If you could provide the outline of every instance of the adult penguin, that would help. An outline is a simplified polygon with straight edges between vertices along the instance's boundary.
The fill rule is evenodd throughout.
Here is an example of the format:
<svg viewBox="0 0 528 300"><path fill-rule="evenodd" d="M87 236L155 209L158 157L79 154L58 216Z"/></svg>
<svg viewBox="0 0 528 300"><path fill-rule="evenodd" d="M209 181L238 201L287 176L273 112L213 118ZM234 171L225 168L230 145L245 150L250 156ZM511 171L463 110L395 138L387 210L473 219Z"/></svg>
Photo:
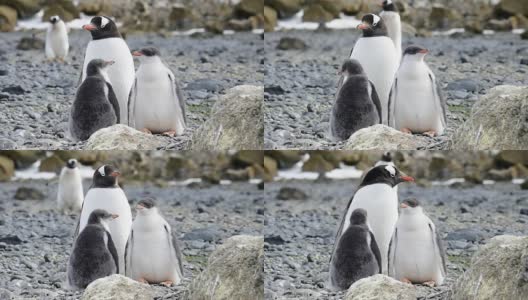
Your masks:
<svg viewBox="0 0 528 300"><path fill-rule="evenodd" d="M362 22L357 28L362 30L362 36L357 41L351 53L350 58L359 61L369 79L374 85L378 94L382 108L382 124L387 124L389 94L400 60L393 42L388 36L387 29L383 20L378 16L374 14L368 14L362 17Z"/></svg>
<svg viewBox="0 0 528 300"><path fill-rule="evenodd" d="M401 59L402 49L401 45L402 43L402 32L401 19L397 8L395 4L392 0L385 0L382 4L383 11L380 14L380 16L384 21L387 27L388 35L394 43L398 57Z"/></svg>
<svg viewBox="0 0 528 300"><path fill-rule="evenodd" d="M394 187L403 182L415 181L412 177L408 176L401 172L396 167L389 165L381 165L372 168L367 172L357 190L353 196L349 201L336 236L336 241L338 241L351 224L350 219L353 211L359 208L364 209L368 215L368 224L377 242L381 255L383 273L387 275L387 256L391 237L398 219L398 195ZM333 253L337 244L335 242Z"/></svg>
<svg viewBox="0 0 528 300"><path fill-rule="evenodd" d="M120 111L120 124L128 124L128 99L131 88L134 81L135 71L133 59L129 48L119 32L116 23L108 17L104 16L98 16L91 19L90 23L83 26L82 28L90 32L93 40L89 42L86 51L81 79L84 80L87 76L87 69L89 62L95 59L102 59L106 61L114 61L115 65L108 73L108 78L109 82L113 87L119 103Z"/></svg>

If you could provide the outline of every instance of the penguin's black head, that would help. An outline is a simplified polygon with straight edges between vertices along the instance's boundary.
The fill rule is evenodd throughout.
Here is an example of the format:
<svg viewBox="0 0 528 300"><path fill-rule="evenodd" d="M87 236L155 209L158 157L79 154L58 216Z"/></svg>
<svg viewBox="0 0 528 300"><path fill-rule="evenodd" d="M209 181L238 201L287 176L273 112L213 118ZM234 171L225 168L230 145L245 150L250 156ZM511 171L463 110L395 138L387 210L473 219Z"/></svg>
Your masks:
<svg viewBox="0 0 528 300"><path fill-rule="evenodd" d="M92 211L90 215L88 220L88 224L98 224L112 220L118 217L118 215L116 214L111 214L105 210L101 209L97 209L93 211Z"/></svg>
<svg viewBox="0 0 528 300"><path fill-rule="evenodd" d="M75 159L69 159L66 165L68 167L66 168L73 169L77 167L77 160Z"/></svg>
<svg viewBox="0 0 528 300"><path fill-rule="evenodd" d="M103 165L94 172L93 179L93 187L99 188L116 187L117 187L117 179L120 174L116 169L109 165Z"/></svg>
<svg viewBox="0 0 528 300"><path fill-rule="evenodd" d="M55 15L53 16L51 16L49 20L49 21L51 24L55 24L61 20L59 16Z"/></svg>
<svg viewBox="0 0 528 300"><path fill-rule="evenodd" d="M391 165L379 165L369 170L365 176L360 186L362 187L368 185L382 183L389 184L392 188L400 183L405 182L413 181L415 179L401 172L395 167Z"/></svg>
<svg viewBox="0 0 528 300"><path fill-rule="evenodd" d="M107 38L112 38L116 37L121 38L121 36L114 21L112 21L109 17L103 16L99 16L92 18L90 24L87 24L82 27L85 30L90 31L93 40L97 40Z"/></svg>
<svg viewBox="0 0 528 300"><path fill-rule="evenodd" d="M350 224L355 225L359 225L366 224L367 218L367 214L366 210L359 208L353 211L351 216L350 219Z"/></svg>
<svg viewBox="0 0 528 300"><path fill-rule="evenodd" d="M136 208L139 209L150 209L153 207L155 207L155 203L153 199L151 198L145 198L147 199L140 200L137 205Z"/></svg>
<svg viewBox="0 0 528 300"><path fill-rule="evenodd" d="M93 59L88 63L86 71L88 77L89 76L94 76L99 74L108 67L114 64L114 61L105 61L101 59Z"/></svg>
<svg viewBox="0 0 528 300"><path fill-rule="evenodd" d="M347 76L357 74L361 74L365 73L361 65L357 60L353 59L346 59L342 65L341 74Z"/></svg>
<svg viewBox="0 0 528 300"><path fill-rule="evenodd" d="M146 47L148 48L143 48L137 51L132 52L133 56L145 56L147 57L160 56L160 53L158 49L154 47Z"/></svg>
<svg viewBox="0 0 528 300"><path fill-rule="evenodd" d="M397 12L398 11L396 6L392 0L386 0L382 2L382 7L384 11L393 11Z"/></svg>
<svg viewBox="0 0 528 300"><path fill-rule="evenodd" d="M381 160L385 162L392 162L392 156L391 152L386 152L384 153L383 154Z"/></svg>
<svg viewBox="0 0 528 300"><path fill-rule="evenodd" d="M407 47L404 51L403 55L415 55L419 54L424 55L428 53L429 51L425 48L420 46L414 45Z"/></svg>
<svg viewBox="0 0 528 300"><path fill-rule="evenodd" d="M357 28L363 30L363 37L368 37L387 36L388 34L386 26L383 21L378 15L372 14L368 14L362 17L362 23L357 26Z"/></svg>
<svg viewBox="0 0 528 300"><path fill-rule="evenodd" d="M409 207L414 208L419 206L420 205L417 199L411 198L412 199L407 199L403 201L400 205L401 208L407 208Z"/></svg>

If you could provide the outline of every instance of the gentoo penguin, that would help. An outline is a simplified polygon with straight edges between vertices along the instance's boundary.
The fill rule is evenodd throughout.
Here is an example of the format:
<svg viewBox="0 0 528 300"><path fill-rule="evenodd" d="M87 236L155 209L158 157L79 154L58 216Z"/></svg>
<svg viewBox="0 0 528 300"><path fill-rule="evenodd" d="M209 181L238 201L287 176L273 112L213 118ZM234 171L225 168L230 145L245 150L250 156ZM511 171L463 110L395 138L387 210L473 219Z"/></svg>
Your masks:
<svg viewBox="0 0 528 300"><path fill-rule="evenodd" d="M63 62L68 54L69 50L69 43L67 29L65 23L61 20L59 16L52 16L49 21L52 24L48 27L46 39L45 48L46 55L48 60L57 60Z"/></svg>
<svg viewBox="0 0 528 300"><path fill-rule="evenodd" d="M185 107L185 101L178 83L173 73L162 61L158 49L154 48L144 48L140 50L133 52L134 56L139 57L140 65L136 73L136 77L129 98L129 124L130 126L148 133L161 133L172 137L183 134L186 126Z"/></svg>
<svg viewBox="0 0 528 300"><path fill-rule="evenodd" d="M131 278L145 283L160 283L167 286L174 284L179 284L183 276L182 255L177 241L176 234L172 231L171 227L160 214L152 199L140 200L136 207L137 214L132 226L132 230L128 240L125 254L126 264L126 275Z"/></svg>
<svg viewBox="0 0 528 300"><path fill-rule="evenodd" d="M83 289L93 281L99 278L105 277L119 272L118 257L112 236L108 229L115 221L113 219L118 218L118 215L109 213L105 210L97 209L90 213L87 226L83 229L77 238L70 256L67 270L68 282L71 288L78 289Z"/></svg>
<svg viewBox="0 0 528 300"><path fill-rule="evenodd" d="M393 42L387 35L387 29L382 19L378 16L374 14L367 14L362 19L362 23L357 27L363 31L363 35L357 41L351 53L350 58L359 61L369 79L374 85L381 103L382 109L382 124L387 124L387 107L390 90L393 82L394 76L400 61Z"/></svg>
<svg viewBox="0 0 528 300"><path fill-rule="evenodd" d="M57 199L58 207L62 212L69 211L79 213L81 209L84 197L82 182L80 171L78 167L78 163L76 159L70 159L62 170L60 174L59 180L58 195Z"/></svg>
<svg viewBox="0 0 528 300"><path fill-rule="evenodd" d="M375 238L381 253L382 267L383 273L387 275L387 256L390 240L396 223L398 218L398 195L393 187L403 182L414 181L412 177L408 176L401 172L396 167L389 165L381 165L368 170L362 181L354 195L349 201L336 236L337 242L350 225L350 219L353 211L359 208L366 210L368 215L368 224ZM335 242L333 253L335 253L336 244Z"/></svg>
<svg viewBox="0 0 528 300"><path fill-rule="evenodd" d="M381 105L375 87L368 79L359 62L355 60L347 59L342 65L340 86L332 110L330 121L331 134L334 139L339 140L343 140L347 139L355 132L360 129L381 123Z"/></svg>
<svg viewBox="0 0 528 300"><path fill-rule="evenodd" d="M355 209L352 213L350 219L350 225L344 232L336 243L335 251L330 264L330 282L333 289L338 290L344 290L349 288L351 284L360 279L381 273L382 269L380 252L375 239L367 224L367 212L363 209Z"/></svg>
<svg viewBox="0 0 528 300"><path fill-rule="evenodd" d="M109 17L103 16L98 16L91 19L91 23L83 26L83 29L90 31L93 40L88 43L86 51L81 79L84 80L87 76L87 69L89 62L95 59L102 59L108 61L110 60L115 61L115 66L108 71L108 80L112 86L119 102L120 112L120 124L128 124L128 99L130 90L134 81L135 72L133 59L128 46L121 36L115 23Z"/></svg>
<svg viewBox="0 0 528 300"><path fill-rule="evenodd" d="M110 213L119 215L119 219L109 224L108 230L111 234L117 250L120 274L124 274L124 256L126 244L131 229L132 221L132 216L130 207L126 196L122 189L118 186L118 180L119 172L109 165L103 165L94 172L93 181L92 185L85 197L79 222L78 232L81 232L87 224L91 212L97 209L104 209Z"/></svg>
<svg viewBox="0 0 528 300"><path fill-rule="evenodd" d="M395 166L395 164L394 164L391 152L387 152L389 151L383 153L381 158L380 161L376 162L375 166L384 165L390 165Z"/></svg>
<svg viewBox="0 0 528 300"><path fill-rule="evenodd" d="M391 242L389 250L389 275L404 282L424 284L430 286L441 285L446 277L446 270L445 255L441 240L433 222L423 211L423 210L416 199L406 200L401 203L401 213L396 226Z"/></svg>
<svg viewBox="0 0 528 300"><path fill-rule="evenodd" d="M88 77L84 80L77 90L76 97L72 105L69 122L71 137L77 140L86 140L95 132L100 129L114 125L120 121L119 109L120 105L114 92L113 86L109 82L107 70L109 66L113 65L114 61L104 61L100 59L94 59L88 65L86 72Z"/></svg>
<svg viewBox="0 0 528 300"><path fill-rule="evenodd" d="M380 13L380 17L382 18L386 25L389 36L393 42L395 46L398 58L401 59L402 50L401 48L402 32L401 19L397 8L395 4L392 0L385 0L382 4L383 11Z"/></svg>
<svg viewBox="0 0 528 300"><path fill-rule="evenodd" d="M409 46L404 52L401 64L396 74L390 97L389 103L391 112L394 112L394 122L390 121L392 126L397 129L407 133L421 133L432 137L443 134L446 124L446 103L441 94L434 75L432 71L424 61L424 57L428 53L427 49L417 46Z"/></svg>

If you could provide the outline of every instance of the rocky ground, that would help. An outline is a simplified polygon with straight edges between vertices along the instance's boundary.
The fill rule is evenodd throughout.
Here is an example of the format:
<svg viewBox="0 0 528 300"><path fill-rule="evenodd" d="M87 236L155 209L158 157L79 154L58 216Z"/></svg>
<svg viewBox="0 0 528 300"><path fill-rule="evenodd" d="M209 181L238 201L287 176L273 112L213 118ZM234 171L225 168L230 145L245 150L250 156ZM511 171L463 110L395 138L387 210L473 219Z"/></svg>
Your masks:
<svg viewBox="0 0 528 300"><path fill-rule="evenodd" d="M16 49L21 38L31 36L31 32L0 33L0 109L3 113L0 117L0 149L83 149L85 142L73 142L68 137L67 125L71 104L74 99L83 62L85 48L91 37L87 32L73 31L70 35L71 50L66 64L50 63L45 61L44 49L24 51ZM165 144L161 149L188 149L193 132L207 119L212 105L223 91L238 85L247 84L262 86L263 78L263 66L260 58L263 54L263 41L261 35L249 33L239 33L232 35L211 36L207 35L165 37L154 34L128 35L127 42L132 50L146 46L154 46L160 49L165 61L173 71L184 88L183 92L187 103L188 129L184 135L176 138L164 138ZM46 34L39 34L40 38L44 39Z"/></svg>
<svg viewBox="0 0 528 300"><path fill-rule="evenodd" d="M66 290L66 266L73 241L72 237L77 221L77 215L63 215L54 210L57 187L56 182L38 181L1 183L0 186L0 248L0 298L5 299L9 293L2 289L10 290L12 296L36 299L78 299L82 293ZM206 265L208 256L221 243L231 236L239 234L261 235L263 220L263 197L256 185L242 183L238 184L207 186L199 185L183 187L168 187L162 188L148 184L131 184L124 187L129 200L133 203L146 196L155 198L166 219L179 234L185 259L184 266L185 279L182 284L171 288L153 286L160 299L181 299L186 292L191 281ZM14 200L15 191L21 186L34 188L44 194L44 200ZM85 181L83 186L88 187L91 181Z"/></svg>
<svg viewBox="0 0 528 300"><path fill-rule="evenodd" d="M332 142L327 135L330 114L336 91L339 67L349 54L360 32L354 30L335 31L298 31L271 33L266 33L264 58L265 70L265 149L287 148L310 149L341 149L345 142ZM528 45L517 35L506 33L497 33L493 35L471 35L458 33L450 36L416 37L403 36L403 46L418 44L427 47L431 53L425 58L441 85L448 104L448 126L446 134L441 137L430 139L426 148L448 150L453 133L467 117L474 103L491 88L501 84L528 85L528 61ZM305 50L293 50L285 51L276 49L279 42L282 37L298 38L308 46Z"/></svg>
<svg viewBox="0 0 528 300"><path fill-rule="evenodd" d="M266 184L265 195L265 214L266 220L264 232L265 238L265 299L341 299L346 292L331 292L325 287L328 276L328 265L337 228L348 201L353 194L359 182L355 181L338 181L316 182L298 181L278 182ZM493 236L505 234L528 235L528 216L521 214L521 208L528 208L528 196L517 185L506 183L490 185L476 185L456 184L452 186L431 186L425 187L412 184L401 184L399 190L400 199L412 197L418 198L440 232L447 248L447 260L448 276L444 285L436 288L416 286L419 299L450 299L452 288L457 279L468 266L471 257L480 246ZM303 200L278 200L277 195L282 187L290 187L301 190L308 196Z"/></svg>

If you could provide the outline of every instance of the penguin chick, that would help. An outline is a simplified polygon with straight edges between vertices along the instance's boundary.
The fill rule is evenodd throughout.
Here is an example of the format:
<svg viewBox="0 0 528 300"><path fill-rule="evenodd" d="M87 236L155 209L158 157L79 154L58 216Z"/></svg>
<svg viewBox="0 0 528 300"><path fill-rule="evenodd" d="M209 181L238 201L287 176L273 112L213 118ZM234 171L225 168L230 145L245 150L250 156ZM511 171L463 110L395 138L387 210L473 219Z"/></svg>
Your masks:
<svg viewBox="0 0 528 300"><path fill-rule="evenodd" d="M77 140L86 140L95 132L100 129L114 125L120 122L119 105L116 96L108 78L107 68L115 63L112 61L104 61L100 59L95 59L88 64L87 71L87 77L78 88L71 110L69 122L70 132L72 137Z"/></svg>
<svg viewBox="0 0 528 300"><path fill-rule="evenodd" d="M129 124L130 126L148 133L159 133L170 136L182 135L186 127L185 102L180 87L173 73L162 61L158 49L154 48L144 48L140 50L133 52L133 56L139 57L140 65L136 73L136 77L129 98Z"/></svg>
<svg viewBox="0 0 528 300"><path fill-rule="evenodd" d="M51 61L56 60L63 62L67 56L69 51L69 43L67 29L65 23L61 20L59 16L52 16L49 20L50 24L47 30L45 49L47 59Z"/></svg>
<svg viewBox="0 0 528 300"><path fill-rule="evenodd" d="M80 213L84 197L82 182L80 171L78 167L78 163L76 159L70 159L60 173L59 182L57 201L59 210L63 212L70 211L77 213Z"/></svg>
<svg viewBox="0 0 528 300"><path fill-rule="evenodd" d="M381 123L382 115L381 105L375 87L368 79L359 62L355 60L348 59L343 63L341 72L342 76L340 86L332 110L330 121L331 133L333 138L339 140L344 140L349 138L357 130Z"/></svg>
<svg viewBox="0 0 528 300"><path fill-rule="evenodd" d="M67 271L69 286L76 289L83 289L96 279L108 276L119 272L118 258L115 246L111 235L108 230L108 223L119 215L111 214L104 210L99 209L93 211L89 217L87 225L80 233L75 242L73 250L70 256Z"/></svg>
<svg viewBox="0 0 528 300"><path fill-rule="evenodd" d="M430 286L441 285L446 277L446 272L445 255L441 240L433 222L423 211L423 209L415 199L406 200L401 203L401 213L395 228L389 249L389 259L388 263L389 275L404 282L411 283L418 283Z"/></svg>
<svg viewBox="0 0 528 300"><path fill-rule="evenodd" d="M442 96L433 73L424 60L425 55L430 52L426 49L419 46L411 46L405 49L400 67L396 74L390 97L389 108L393 113L394 117L391 126L406 133L418 133L430 136L442 135L447 125L446 110L446 103Z"/></svg>
<svg viewBox="0 0 528 300"><path fill-rule="evenodd" d="M332 288L339 290L344 290L349 288L351 284L360 279L374 275L382 272L382 265L380 252L374 236L367 225L367 212L363 209L355 209L352 213L350 219L350 225L336 243L336 249L330 264L330 279Z"/></svg>
<svg viewBox="0 0 528 300"><path fill-rule="evenodd" d="M175 235L170 226L160 214L152 199L140 200L136 207L137 215L132 225L132 229L127 243L125 255L127 276L144 283L160 283L166 286L170 286L173 284L179 284L183 277L183 268L182 255Z"/></svg>

